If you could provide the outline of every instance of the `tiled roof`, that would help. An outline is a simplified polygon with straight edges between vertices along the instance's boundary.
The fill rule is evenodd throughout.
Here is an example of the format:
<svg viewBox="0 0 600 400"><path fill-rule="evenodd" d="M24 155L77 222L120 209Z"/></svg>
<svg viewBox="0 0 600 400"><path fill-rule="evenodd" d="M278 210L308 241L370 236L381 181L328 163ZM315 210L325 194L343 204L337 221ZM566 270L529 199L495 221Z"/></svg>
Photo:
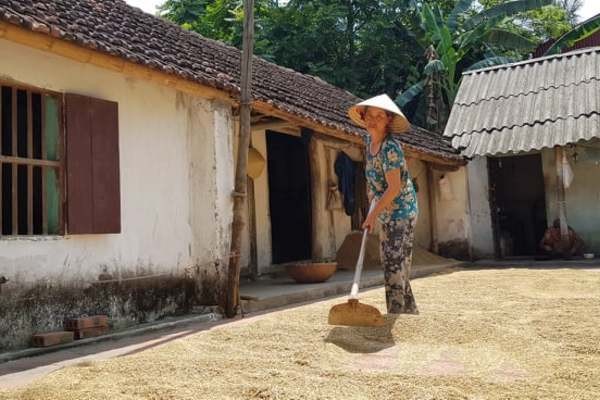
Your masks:
<svg viewBox="0 0 600 400"><path fill-rule="evenodd" d="M452 138L453 146L461 150L465 156L481 155L534 150L577 142L600 136L600 48L594 48L469 72L465 74L454 104L444 135Z"/></svg>
<svg viewBox="0 0 600 400"><path fill-rule="evenodd" d="M235 97L239 96L240 54L238 49L185 30L174 24L130 6L121 0L0 0L0 20L37 32L45 34L138 64L227 92ZM255 57L253 61L253 96L255 100L266 102L284 112L351 135L357 135L361 129L352 124L346 114L347 107L361 100L350 93L327 83L316 77L296 72ZM401 138L419 151L443 158L461 160L456 151L440 137L417 129Z"/></svg>

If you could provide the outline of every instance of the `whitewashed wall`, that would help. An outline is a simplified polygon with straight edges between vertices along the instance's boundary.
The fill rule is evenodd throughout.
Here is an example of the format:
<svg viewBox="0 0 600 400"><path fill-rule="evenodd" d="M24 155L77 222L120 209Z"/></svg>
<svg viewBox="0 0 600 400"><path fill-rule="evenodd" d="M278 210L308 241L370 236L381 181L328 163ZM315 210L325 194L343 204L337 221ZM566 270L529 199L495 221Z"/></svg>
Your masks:
<svg viewBox="0 0 600 400"><path fill-rule="evenodd" d="M173 272L221 258L227 253L231 218L231 191L233 186L231 109L227 105L180 93L172 89L132 78L87 64L83 64L0 39L0 79L17 81L28 85L59 92L70 92L114 101L119 103L120 162L122 234L0 239L0 275L5 275L12 284L50 278L94 280L105 265L114 274Z"/></svg>

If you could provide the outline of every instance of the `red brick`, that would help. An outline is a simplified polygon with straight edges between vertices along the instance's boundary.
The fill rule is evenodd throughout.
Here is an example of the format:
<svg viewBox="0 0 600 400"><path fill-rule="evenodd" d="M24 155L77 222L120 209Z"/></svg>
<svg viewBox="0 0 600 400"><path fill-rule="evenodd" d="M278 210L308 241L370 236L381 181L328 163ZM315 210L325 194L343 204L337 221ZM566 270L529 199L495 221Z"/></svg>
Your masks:
<svg viewBox="0 0 600 400"><path fill-rule="evenodd" d="M51 332L34 334L32 338L32 345L35 347L45 347L72 342L74 339L74 333L70 331L57 331L55 332Z"/></svg>
<svg viewBox="0 0 600 400"><path fill-rule="evenodd" d="M82 329L92 328L97 327L108 327L108 316L104 315L98 315L94 316L77 318L67 320L65 324L65 329L71 331Z"/></svg>
<svg viewBox="0 0 600 400"><path fill-rule="evenodd" d="M110 329L106 326L102 326L98 327L94 327L88 328L78 329L74 331L74 336L76 340L82 339L99 336L106 334L109 330Z"/></svg>

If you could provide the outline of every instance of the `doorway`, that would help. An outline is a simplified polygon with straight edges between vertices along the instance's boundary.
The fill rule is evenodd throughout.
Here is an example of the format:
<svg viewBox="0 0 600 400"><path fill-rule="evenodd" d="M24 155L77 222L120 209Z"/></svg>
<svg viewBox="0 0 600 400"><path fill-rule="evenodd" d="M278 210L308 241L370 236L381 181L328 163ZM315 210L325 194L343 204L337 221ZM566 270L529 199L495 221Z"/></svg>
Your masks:
<svg viewBox="0 0 600 400"><path fill-rule="evenodd" d="M511 257L524 257L535 256L539 250L538 245L547 227L545 192L541 154L536 154L519 156L488 158L488 163L490 187L490 202L493 222L496 256L500 258Z"/></svg>
<svg viewBox="0 0 600 400"><path fill-rule="evenodd" d="M295 261L307 260L311 258L311 214L310 175L307 148L302 138L290 135L267 131L266 136L267 146L268 172L273 264L278 264Z"/></svg>

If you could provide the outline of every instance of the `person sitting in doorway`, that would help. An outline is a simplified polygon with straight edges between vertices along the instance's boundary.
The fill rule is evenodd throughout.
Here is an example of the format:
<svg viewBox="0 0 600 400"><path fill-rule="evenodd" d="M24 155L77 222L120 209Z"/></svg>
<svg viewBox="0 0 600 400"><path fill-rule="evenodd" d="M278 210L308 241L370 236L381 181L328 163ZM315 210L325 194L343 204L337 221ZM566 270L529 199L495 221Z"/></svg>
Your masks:
<svg viewBox="0 0 600 400"><path fill-rule="evenodd" d="M547 257L556 258L560 257L567 258L583 254L584 246L584 242L570 226L568 228L568 234L566 239L561 239L560 221L559 219L555 219L552 226L547 229L540 243L540 247Z"/></svg>

